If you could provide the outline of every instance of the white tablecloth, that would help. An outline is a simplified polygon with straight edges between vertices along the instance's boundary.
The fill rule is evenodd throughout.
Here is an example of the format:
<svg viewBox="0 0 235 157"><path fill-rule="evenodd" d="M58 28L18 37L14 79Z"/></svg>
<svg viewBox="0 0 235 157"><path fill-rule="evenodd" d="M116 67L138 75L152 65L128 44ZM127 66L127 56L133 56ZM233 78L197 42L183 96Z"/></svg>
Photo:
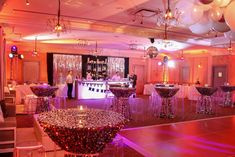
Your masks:
<svg viewBox="0 0 235 157"><path fill-rule="evenodd" d="M67 84L57 84L59 85L55 85L59 88L56 92L56 96L61 97L67 97L67 88L68 90ZM75 97L75 86L73 85L72 97Z"/></svg>
<svg viewBox="0 0 235 157"><path fill-rule="evenodd" d="M177 85L175 86L180 88L176 95L176 97L181 98L188 98L190 100L197 100L200 96L200 95L194 85L191 86L187 85ZM154 91L155 93L155 89L154 84L145 84L144 86L144 90L143 94L146 95L151 95Z"/></svg>
<svg viewBox="0 0 235 157"><path fill-rule="evenodd" d="M15 87L16 93L16 104L21 104L22 100L28 95L33 95L33 93L30 88L30 86L34 86L32 85L18 85Z"/></svg>
<svg viewBox="0 0 235 157"><path fill-rule="evenodd" d="M146 84L145 83L144 88L143 94L146 95L151 95L155 90L154 85L152 84Z"/></svg>
<svg viewBox="0 0 235 157"><path fill-rule="evenodd" d="M21 104L22 100L23 100L27 97L26 96L30 95L34 95L30 88L30 86L35 86L35 84L30 84L32 85L18 85L15 87L16 93L16 104ZM55 85L59 88L56 93L56 96L63 97L67 97L67 85L65 84L58 84L60 85ZM73 89L72 96L75 97L75 88L73 85Z"/></svg>

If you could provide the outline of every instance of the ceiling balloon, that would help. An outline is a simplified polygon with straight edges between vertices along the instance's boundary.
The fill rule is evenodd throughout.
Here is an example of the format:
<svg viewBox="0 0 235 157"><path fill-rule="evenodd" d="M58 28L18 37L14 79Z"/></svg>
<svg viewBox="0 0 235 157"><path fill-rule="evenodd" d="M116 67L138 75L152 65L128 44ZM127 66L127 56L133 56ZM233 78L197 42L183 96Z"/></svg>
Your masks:
<svg viewBox="0 0 235 157"><path fill-rule="evenodd" d="M199 22L195 24L190 26L189 29L190 29L192 33L197 34L204 34L208 33L211 29L212 25L212 21L208 19L208 18L207 16L203 16L203 17Z"/></svg>
<svg viewBox="0 0 235 157"><path fill-rule="evenodd" d="M230 40L235 41L235 32L231 31L224 33L225 38L229 39Z"/></svg>
<svg viewBox="0 0 235 157"><path fill-rule="evenodd" d="M224 0L214 0L213 4L219 7L221 4L222 6L223 1Z"/></svg>
<svg viewBox="0 0 235 157"><path fill-rule="evenodd" d="M226 23L224 22L213 22L212 25L212 27L215 31L223 33L226 32L230 31L230 29Z"/></svg>
<svg viewBox="0 0 235 157"><path fill-rule="evenodd" d="M219 7L224 7L228 5L231 1L232 0L214 0L214 4Z"/></svg>
<svg viewBox="0 0 235 157"><path fill-rule="evenodd" d="M222 9L218 7L215 7L211 9L210 10L208 15L210 19L214 21L218 21L222 18L223 12L223 10Z"/></svg>
<svg viewBox="0 0 235 157"><path fill-rule="evenodd" d="M230 28L231 30L235 31L235 8L234 10L235 6L235 1L234 1L230 3L225 10L225 11L224 15L225 21Z"/></svg>
<svg viewBox="0 0 235 157"><path fill-rule="evenodd" d="M209 4L213 2L213 0L198 0L200 3L205 4Z"/></svg>
<svg viewBox="0 0 235 157"><path fill-rule="evenodd" d="M204 11L202 8L196 5L194 5L191 12L191 16L194 21L199 21L203 15Z"/></svg>
<svg viewBox="0 0 235 157"><path fill-rule="evenodd" d="M184 25L189 26L193 24L194 24L199 21L203 14L203 10L199 7L196 6L193 2L193 1L184 0L180 0L176 3L175 8L177 8L181 14L179 18L179 22Z"/></svg>

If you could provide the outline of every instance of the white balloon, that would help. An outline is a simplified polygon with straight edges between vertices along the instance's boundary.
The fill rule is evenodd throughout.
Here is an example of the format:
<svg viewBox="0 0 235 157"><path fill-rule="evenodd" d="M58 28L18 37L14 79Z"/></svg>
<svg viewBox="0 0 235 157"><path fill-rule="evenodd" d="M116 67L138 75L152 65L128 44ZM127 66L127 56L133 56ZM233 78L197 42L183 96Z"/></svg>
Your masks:
<svg viewBox="0 0 235 157"><path fill-rule="evenodd" d="M200 7L196 7L193 2L194 1L183 0L179 0L176 4L175 6L181 14L179 18L179 22L187 26L194 24L199 21L203 13L203 11Z"/></svg>
<svg viewBox="0 0 235 157"><path fill-rule="evenodd" d="M200 21L201 17L203 16L204 10L200 7L196 5L194 5L191 12L191 16L194 21Z"/></svg>
<svg viewBox="0 0 235 157"><path fill-rule="evenodd" d="M232 0L223 0L220 6L220 7L224 7L228 5L231 1Z"/></svg>
<svg viewBox="0 0 235 157"><path fill-rule="evenodd" d="M230 28L231 30L235 31L235 1L233 1L226 7L225 11L224 16L225 21Z"/></svg>
<svg viewBox="0 0 235 157"><path fill-rule="evenodd" d="M197 34L204 34L208 33L211 29L212 25L212 22L207 18L209 17L205 16L200 20L201 21L195 24L190 26L189 29L190 29L192 33Z"/></svg>
<svg viewBox="0 0 235 157"><path fill-rule="evenodd" d="M232 0L214 0L213 4L219 7L224 7L228 5L231 1Z"/></svg>
<svg viewBox="0 0 235 157"><path fill-rule="evenodd" d="M215 5L219 7L223 2L223 0L214 0L213 3Z"/></svg>
<svg viewBox="0 0 235 157"><path fill-rule="evenodd" d="M209 18L213 20L214 21L218 21L222 18L223 12L223 10L222 9L218 7L213 7L215 8L210 9L209 14Z"/></svg>
<svg viewBox="0 0 235 157"><path fill-rule="evenodd" d="M230 40L235 41L235 32L231 31L224 33L225 38L229 39Z"/></svg>

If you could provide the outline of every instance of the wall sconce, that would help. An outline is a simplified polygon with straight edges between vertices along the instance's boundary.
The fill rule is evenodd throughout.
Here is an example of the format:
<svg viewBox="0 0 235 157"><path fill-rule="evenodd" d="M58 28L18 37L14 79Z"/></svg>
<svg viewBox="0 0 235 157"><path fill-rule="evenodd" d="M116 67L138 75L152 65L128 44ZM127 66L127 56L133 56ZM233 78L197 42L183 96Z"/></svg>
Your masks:
<svg viewBox="0 0 235 157"><path fill-rule="evenodd" d="M199 63L197 67L199 68L202 68L202 65L200 64Z"/></svg>

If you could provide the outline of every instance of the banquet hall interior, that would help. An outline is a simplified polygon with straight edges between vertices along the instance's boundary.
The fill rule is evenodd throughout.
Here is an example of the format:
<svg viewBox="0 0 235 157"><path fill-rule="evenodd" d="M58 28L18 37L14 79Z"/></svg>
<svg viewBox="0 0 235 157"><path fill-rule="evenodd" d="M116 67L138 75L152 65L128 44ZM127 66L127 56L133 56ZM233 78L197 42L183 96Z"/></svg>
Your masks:
<svg viewBox="0 0 235 157"><path fill-rule="evenodd" d="M233 137L235 129L235 62L235 50L233 50L235 38L235 0L55 0L51 1L41 0L0 0L0 157L94 157L98 156L103 157L199 157L230 157L235 156L235 141Z"/></svg>

